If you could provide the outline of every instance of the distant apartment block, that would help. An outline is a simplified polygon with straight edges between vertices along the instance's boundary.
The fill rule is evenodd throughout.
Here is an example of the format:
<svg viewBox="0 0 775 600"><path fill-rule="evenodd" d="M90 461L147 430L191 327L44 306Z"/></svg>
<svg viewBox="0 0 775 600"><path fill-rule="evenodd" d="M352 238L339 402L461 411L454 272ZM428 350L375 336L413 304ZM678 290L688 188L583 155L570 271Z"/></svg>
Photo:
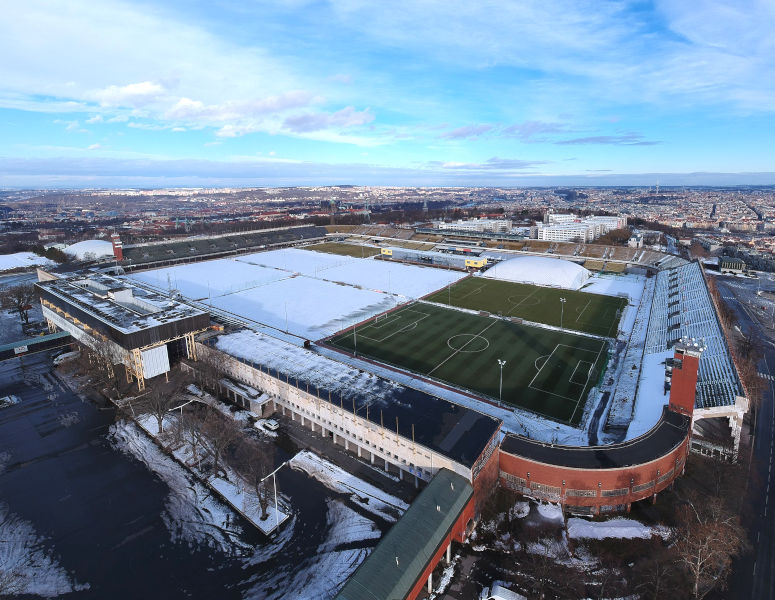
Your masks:
<svg viewBox="0 0 775 600"><path fill-rule="evenodd" d="M472 219L470 220L460 220L447 223L442 221L437 224L435 228L443 230L460 231L490 232L497 233L507 233L511 231L512 227L512 221L508 219Z"/></svg>
<svg viewBox="0 0 775 600"><path fill-rule="evenodd" d="M581 217L571 213L567 214L558 214L548 211L544 218L544 223L536 226L532 236L537 239L556 242L567 241L591 242L612 230L626 227L627 219L623 216L603 216Z"/></svg>

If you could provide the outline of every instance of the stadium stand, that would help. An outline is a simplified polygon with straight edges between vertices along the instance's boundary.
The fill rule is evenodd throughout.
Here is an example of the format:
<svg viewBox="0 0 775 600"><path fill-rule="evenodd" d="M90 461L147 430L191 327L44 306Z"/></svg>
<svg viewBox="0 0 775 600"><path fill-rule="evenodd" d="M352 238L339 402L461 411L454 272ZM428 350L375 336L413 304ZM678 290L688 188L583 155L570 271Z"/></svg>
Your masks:
<svg viewBox="0 0 775 600"><path fill-rule="evenodd" d="M300 226L287 228L260 230L243 233L195 237L183 239L123 246L123 260L121 264L126 271L139 267L159 266L181 262L210 259L267 247L277 247L297 243L301 241L324 238L327 232L324 227L312 226Z"/></svg>
<svg viewBox="0 0 775 600"><path fill-rule="evenodd" d="M706 347L700 362L697 390L697 408L733 406L737 396L743 395L742 387L738 378L699 263L693 262L661 271L657 274L650 322L646 339L645 353L650 354L664 351L672 347L681 337L686 336L703 340Z"/></svg>

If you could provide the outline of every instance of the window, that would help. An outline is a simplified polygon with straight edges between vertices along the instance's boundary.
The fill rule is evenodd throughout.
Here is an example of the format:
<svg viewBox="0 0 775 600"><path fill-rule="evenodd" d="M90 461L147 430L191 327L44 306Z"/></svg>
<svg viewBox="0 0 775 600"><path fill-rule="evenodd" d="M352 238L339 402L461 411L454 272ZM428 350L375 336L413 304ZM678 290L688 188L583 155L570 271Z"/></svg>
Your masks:
<svg viewBox="0 0 775 600"><path fill-rule="evenodd" d="M629 488L618 488L620 489L604 490L601 491L601 497L611 497L624 496L629 493Z"/></svg>
<svg viewBox="0 0 775 600"><path fill-rule="evenodd" d="M560 488L558 487L532 482L529 487L534 491L545 496L560 496Z"/></svg>
<svg viewBox="0 0 775 600"><path fill-rule="evenodd" d="M654 481L652 480L645 483L637 485L632 487L632 492L634 493L638 493L646 490L653 487L654 485Z"/></svg>

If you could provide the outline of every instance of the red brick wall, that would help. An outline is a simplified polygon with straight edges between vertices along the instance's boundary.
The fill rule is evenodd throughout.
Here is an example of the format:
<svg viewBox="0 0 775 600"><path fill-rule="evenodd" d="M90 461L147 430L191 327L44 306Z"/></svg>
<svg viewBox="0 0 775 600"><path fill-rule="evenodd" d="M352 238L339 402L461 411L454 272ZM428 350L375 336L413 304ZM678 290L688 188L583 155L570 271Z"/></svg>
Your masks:
<svg viewBox="0 0 775 600"><path fill-rule="evenodd" d="M452 540L462 543L464 539L464 535L468 521L474 518L474 499L472 497L453 526L450 532L446 537L430 561L407 597L407 600L414 600L424 592L427 591L427 579L444 556L448 545Z"/></svg>
<svg viewBox="0 0 775 600"><path fill-rule="evenodd" d="M689 354L681 353L677 351L674 356L676 361L681 361L681 367L675 366L672 373L670 397L670 409L691 416L694 410L697 378L698 378L699 356L694 356Z"/></svg>
<svg viewBox="0 0 775 600"><path fill-rule="evenodd" d="M498 440L500 436L500 428L495 433L483 452L484 455L492 442L495 446L493 452L478 472L476 478L472 483L474 490L474 514L479 515L484 505L496 488L499 475L499 453Z"/></svg>
<svg viewBox="0 0 775 600"><path fill-rule="evenodd" d="M627 504L648 498L667 487L677 477L681 475L688 451L688 437L683 443L670 453L652 462L619 469L575 469L541 463L500 451L501 484L506 488L514 489L514 481L504 474L508 474L525 480L525 488L531 488L531 483L558 488L558 493L551 491L547 492L540 489L516 490L532 496L572 506L582 506L595 507ZM578 495L569 494L568 490L584 490L588 493L594 492L594 496ZM632 489L654 480L654 485L642 490ZM603 495L604 490L611 493L615 490L622 495ZM660 477L665 479L658 481Z"/></svg>

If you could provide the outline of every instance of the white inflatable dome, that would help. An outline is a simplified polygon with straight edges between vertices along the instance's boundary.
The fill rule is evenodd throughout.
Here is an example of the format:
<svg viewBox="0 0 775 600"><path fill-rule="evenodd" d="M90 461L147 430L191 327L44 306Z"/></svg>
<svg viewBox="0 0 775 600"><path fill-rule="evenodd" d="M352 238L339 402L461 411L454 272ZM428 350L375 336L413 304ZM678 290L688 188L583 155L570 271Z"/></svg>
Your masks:
<svg viewBox="0 0 775 600"><path fill-rule="evenodd" d="M101 240L86 240L67 246L64 250L65 253L79 260L93 260L108 256L114 256L112 242Z"/></svg>
<svg viewBox="0 0 775 600"><path fill-rule="evenodd" d="M482 276L494 279L545 286L552 286L576 290L582 287L590 276L590 272L582 266L566 260L539 256L519 256L499 263L486 271Z"/></svg>

